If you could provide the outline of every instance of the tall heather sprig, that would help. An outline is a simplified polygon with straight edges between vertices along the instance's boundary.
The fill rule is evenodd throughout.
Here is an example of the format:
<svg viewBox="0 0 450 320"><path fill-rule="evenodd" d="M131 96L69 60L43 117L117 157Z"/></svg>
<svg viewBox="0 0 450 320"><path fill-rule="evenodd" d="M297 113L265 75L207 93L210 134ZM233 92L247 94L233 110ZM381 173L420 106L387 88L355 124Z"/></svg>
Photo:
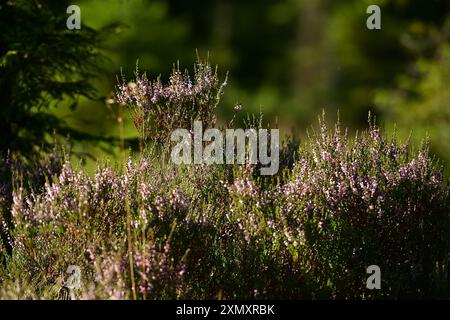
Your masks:
<svg viewBox="0 0 450 320"><path fill-rule="evenodd" d="M141 75L137 69L134 80L127 83L124 78L116 90L116 100L119 104L130 108L132 112L134 123L143 141L151 141L157 143L170 142L170 133L177 128L191 129L194 120L201 120L205 127L214 125L215 121L214 110L217 106L227 82L219 80L217 68L213 69L209 62L198 59L195 65L193 78L189 75L188 71L181 72L178 64L174 68L167 84L163 84L160 77L154 80L149 80L146 74Z"/></svg>

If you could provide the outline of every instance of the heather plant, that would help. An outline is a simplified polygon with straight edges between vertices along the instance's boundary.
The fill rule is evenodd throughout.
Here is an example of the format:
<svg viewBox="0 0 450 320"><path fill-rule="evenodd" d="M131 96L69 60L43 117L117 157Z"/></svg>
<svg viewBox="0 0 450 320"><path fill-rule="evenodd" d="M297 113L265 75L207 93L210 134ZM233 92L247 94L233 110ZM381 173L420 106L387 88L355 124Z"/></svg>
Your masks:
<svg viewBox="0 0 450 320"><path fill-rule="evenodd" d="M137 73L135 82L119 84L116 101L130 109L143 142L153 144L122 166L100 163L92 176L73 165L66 156L45 159L35 166L7 160L1 168L0 203L2 214L3 261L0 267L0 298L57 298L61 287L66 283L68 266L77 266L81 272L80 288L71 290L71 296L86 299L141 299L282 298L295 299L328 298L391 298L448 297L449 209L449 192L445 185L441 167L429 154L426 142L416 151L407 143L399 143L394 136L389 139L369 120L369 129L350 139L337 123L333 131L326 126L324 115L318 128L302 144L291 138L282 144L280 170L274 176L260 176L260 163L241 165L217 164L177 164L166 161L161 148L168 140L173 129L190 128L197 119L207 127L215 124L214 111L225 86L207 62L197 61L193 80L175 68L167 86ZM366 286L366 267L378 264L382 272L381 290L370 291ZM261 128L261 116L257 125L255 120L249 126Z"/></svg>
<svg viewBox="0 0 450 320"><path fill-rule="evenodd" d="M167 297L165 292L170 288L168 284L160 288L159 282L172 281L171 270L177 275L182 274L182 266L172 266L173 262L168 255L170 245L165 238L151 239L151 231L141 227L142 221L146 221L144 217L137 217L135 213L128 221L129 210L138 210L135 199L131 197L138 185L136 172L144 167L133 168L130 163L122 177L110 167L99 167L93 179L74 168L66 161L61 173L54 181L46 183L43 192L32 193L31 199L25 199L25 189L20 187L14 194L13 205L11 210L14 222L13 241L14 250L13 259L23 266L21 277L32 279L37 275L44 275L46 286L61 283L64 270L71 264L79 266L84 271L83 276L87 288L83 294L90 297L117 298L131 298L136 297L135 287L128 284L135 281L140 293L144 294L154 288L154 296L160 292L160 297ZM131 268L135 270L138 279L130 279ZM127 227L131 228L130 237L124 237L127 233ZM95 292L88 284L97 284ZM133 209L129 208L125 203L133 204ZM131 241L134 249L128 251ZM125 291L120 284L127 285ZM104 288L103 292L97 293L100 288ZM127 264L130 257L131 265Z"/></svg>
<svg viewBox="0 0 450 320"><path fill-rule="evenodd" d="M448 263L448 241L449 223L448 191L443 186L442 169L430 158L426 144L415 154L407 144L400 145L394 138L389 140L381 134L379 129L373 126L367 131L350 142L345 134L341 134L339 125L333 133L323 124L306 148L300 151L300 160L296 163L289 182L282 187L284 195L281 205L281 220L285 220L289 229L285 231L285 240L291 245L300 247L299 253L307 257L305 266L315 274L314 280L318 288L325 287L335 297L393 296L398 297L429 297L435 294ZM379 265L383 272L383 291L367 292L364 282L364 270L371 264Z"/></svg>
<svg viewBox="0 0 450 320"><path fill-rule="evenodd" d="M429 156L426 145L415 151L408 145L386 138L374 124L366 131L350 139L337 124L333 131L322 123L318 131L313 133L286 162L276 176L264 177L258 175L257 165L234 166L226 165L176 165L164 162L154 150L136 159L130 159L123 168L101 163L92 177L63 160L61 170L39 188L27 188L19 183L15 184L11 209L13 228L11 232L13 252L0 269L1 298L55 298L67 275L67 265L78 265L82 271L81 288L73 292L76 297L88 299L249 298L363 298L448 297L448 261L449 195L443 181L442 168ZM366 289L366 268L373 264L380 266L382 273L382 290ZM292 143L286 143L282 154L293 152Z"/></svg>
<svg viewBox="0 0 450 320"><path fill-rule="evenodd" d="M37 191L42 189L46 180L51 179L61 171L63 153L61 149L55 145L52 151L41 155L38 159L34 159L34 161L30 161L14 154L10 154L5 158L0 160L0 232L3 250L0 255L0 260L3 261L5 253L10 256L12 252L10 230L13 226L11 219L11 214L10 210L13 199L13 190L19 183L28 190L33 190Z"/></svg>
<svg viewBox="0 0 450 320"><path fill-rule="evenodd" d="M215 122L214 111L220 101L223 90L227 83L219 80L217 68L213 69L207 60L203 61L199 58L195 64L193 78L186 69L183 73L178 64L174 67L167 85L163 84L160 77L155 80L149 80L145 73L141 75L136 67L135 80L126 83L124 76L121 83L117 87L116 100L120 105L128 107L131 111L135 127L138 131L143 142L152 141L156 143L170 143L170 133L177 128L191 128L194 120L202 121L205 126L212 126Z"/></svg>

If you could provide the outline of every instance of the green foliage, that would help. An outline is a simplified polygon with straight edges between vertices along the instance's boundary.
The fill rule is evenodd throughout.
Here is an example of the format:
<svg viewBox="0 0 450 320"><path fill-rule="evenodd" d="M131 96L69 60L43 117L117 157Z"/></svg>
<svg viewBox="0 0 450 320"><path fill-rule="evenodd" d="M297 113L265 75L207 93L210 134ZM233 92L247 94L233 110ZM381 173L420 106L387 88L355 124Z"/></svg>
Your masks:
<svg viewBox="0 0 450 320"><path fill-rule="evenodd" d="M448 26L442 31L425 29L419 24L416 28L416 38L429 36L432 42L437 42L437 48L430 58L420 56L411 66L408 72L397 77L397 87L393 89L380 90L376 96L376 104L383 111L387 123L395 123L395 129L391 129L404 136L412 135L414 141L420 141L425 135L430 140L432 151L447 163L450 159L450 94L447 88L450 78L450 46L448 45L450 28ZM420 41L416 39L409 39L409 45L421 52L425 49L420 48Z"/></svg>
<svg viewBox="0 0 450 320"><path fill-rule="evenodd" d="M75 108L80 95L93 99L98 98L91 81L97 74L101 57L98 47L100 33L84 24L81 30L68 30L66 26L68 1L18 1L2 1L0 8L0 77L0 156L5 157L8 151L28 157L50 148L49 136L55 133L65 136L69 135L75 139L88 139L93 140L93 136L80 132L67 126L63 120L50 113L51 109L60 104Z"/></svg>

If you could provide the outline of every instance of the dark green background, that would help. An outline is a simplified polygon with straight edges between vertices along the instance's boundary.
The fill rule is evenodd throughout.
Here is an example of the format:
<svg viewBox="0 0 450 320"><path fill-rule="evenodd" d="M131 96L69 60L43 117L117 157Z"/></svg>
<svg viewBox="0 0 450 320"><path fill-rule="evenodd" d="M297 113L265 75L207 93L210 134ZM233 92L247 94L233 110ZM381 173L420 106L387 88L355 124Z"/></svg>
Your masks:
<svg viewBox="0 0 450 320"><path fill-rule="evenodd" d="M218 111L221 122L230 121L235 103L243 104L242 114L263 112L267 120L280 126L285 133L294 130L302 134L315 122L323 108L332 122L339 112L340 120L353 131L366 126L368 110L376 115L377 122L390 131L396 130L402 140L410 134L415 142L429 136L433 152L447 164L450 158L450 94L447 87L450 79L450 2L445 0L348 0L336 1L314 0L215 0L211 1L119 0L86 0L73 3L61 0L51 13L64 21L69 15L64 11L68 4L78 4L81 9L82 28L91 27L95 32L108 25L114 24L94 44L108 59L98 62L103 68L99 77L92 80L98 102L82 98L74 112L64 102L54 109L53 104L48 110L73 128L100 137L117 137L119 132L117 121L117 107L109 107L103 102L114 90L117 75L122 71L130 79L139 59L139 69L147 71L151 78L161 74L166 81L173 64L179 60L181 66L191 69L196 57L196 49L203 58L208 54L212 63L217 64L223 76L229 70L229 86ZM91 153L98 157L117 157L118 145L112 140L99 144L114 154L106 153L91 139L76 143L74 150ZM370 30L366 29L367 7L372 4L380 5L382 14L382 30ZM135 138L136 133L130 120L125 121L126 137ZM19 29L29 30L46 26L36 25L15 25ZM8 40L1 51L3 56L11 50ZM4 113L12 106L3 100L1 107ZM10 78L3 72L0 81L8 82ZM9 16L9 26L20 23ZM35 1L45 6L56 1ZM65 43L55 44L65 47ZM34 45L39 48L39 41Z"/></svg>

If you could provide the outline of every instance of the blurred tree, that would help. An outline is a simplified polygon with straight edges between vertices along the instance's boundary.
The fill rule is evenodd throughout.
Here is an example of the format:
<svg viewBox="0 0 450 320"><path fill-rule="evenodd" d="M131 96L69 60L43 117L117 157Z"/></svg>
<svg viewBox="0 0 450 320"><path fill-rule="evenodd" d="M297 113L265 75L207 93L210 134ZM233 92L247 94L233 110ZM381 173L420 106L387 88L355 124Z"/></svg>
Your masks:
<svg viewBox="0 0 450 320"><path fill-rule="evenodd" d="M54 133L77 139L96 140L98 137L70 128L64 121L49 112L51 108L62 104L74 110L81 95L92 99L99 99L90 81L96 76L99 70L99 61L103 59L98 48L99 39L102 33L82 24L82 30L68 30L66 26L68 1L60 0L0 0L0 125L0 156L4 156L8 151L28 158L50 147L49 137Z"/></svg>
<svg viewBox="0 0 450 320"><path fill-rule="evenodd" d="M417 58L419 47L422 57L429 58L434 55L436 48L436 43L431 37L425 36L416 39L415 44L417 48L412 50L407 44L412 29L441 29L450 13L450 2L446 0L425 1L421 0L381 0L376 2L381 8L381 30L369 30L366 26L366 20L369 15L365 12L368 6L375 3L370 0L343 0L334 2L323 2L323 9L328 13L326 33L326 40L329 44L328 48L332 61L331 65L332 79L329 84L330 107L334 109L339 108L342 115L355 125L364 124L367 116L367 110L374 110L374 100L376 93L379 89L389 89L396 86L396 79L408 69ZM383 120L386 109L377 109Z"/></svg>
<svg viewBox="0 0 450 320"><path fill-rule="evenodd" d="M107 95L111 92L121 68L127 77L131 78L138 58L140 70L147 70L152 77L162 74L162 79L167 79L171 64L179 60L182 67L192 66L196 48L204 58L209 51L211 62L219 64L222 70L230 72L228 90L218 111L219 119L231 119L234 104L238 102L243 105L242 119L247 112L257 113L261 107L267 119L278 118L281 125L293 125L303 130L324 107L333 115L339 108L341 119L345 125L356 127L366 125L367 111L376 108L380 120L388 119L406 127L402 114L412 115L408 109L419 95L411 95L404 104L399 104L396 112L374 100L380 90L389 91L399 86L399 79L416 69L418 59L434 62L437 71L443 60L435 58L437 45L431 33L417 38L419 30L441 30L450 12L450 2L446 0L377 0L382 12L382 30L370 30L366 29L367 7L374 3L370 0L213 0L209 1L145 0L80 0L83 26L90 25L95 30L118 21L122 26L111 31L107 40L102 43L103 51L113 63L104 74L105 78L94 85L97 95ZM117 120L113 119L102 101L94 102L80 98L81 103L75 113L61 114L62 107L51 113L59 121L62 116L70 115L64 125L99 136L117 134ZM12 35L12 30L28 30L28 37L46 33L45 29L32 30L28 27L18 25L5 15L6 19L1 19L6 31L0 38L23 39ZM9 49L2 40L2 60L8 60L8 72L14 74L19 54L6 54L14 41L10 40ZM57 12L61 25L65 26L65 1L59 1ZM19 123L13 133L27 135L28 128L16 120L8 122L4 123ZM59 28L61 39L83 34ZM135 132L130 121L125 121L126 136L131 138ZM46 94L51 105L64 101ZM0 79L17 79L17 76L7 76L5 68ZM92 50L98 55L98 43L94 40ZM93 72L88 62L79 67ZM42 53L43 47L33 39L36 48ZM435 122L429 118L425 121L432 127ZM51 54L44 54L57 62L60 52L55 60ZM46 62L44 67L50 70L52 65ZM71 80L87 78L77 77L75 72ZM410 81L421 81L419 77L412 77ZM85 149L92 144L82 144L80 148ZM43 26L55 23L48 19ZM87 45L76 50L90 49ZM30 14L35 16L37 11L33 9ZM10 86L1 80L1 86ZM41 143L40 137L32 143ZM30 9L33 2L26 2Z"/></svg>
<svg viewBox="0 0 450 320"><path fill-rule="evenodd" d="M447 24L441 29L418 22L411 24L408 31L403 38L403 43L413 52L417 55L417 59L401 74L395 78L396 87L391 89L378 90L375 101L378 108L383 112L387 127L398 132L403 137L410 135L417 142L428 136L431 147L435 154L448 163L450 162L450 92L447 87L450 82L450 18ZM447 175L450 175L450 168L447 167Z"/></svg>

